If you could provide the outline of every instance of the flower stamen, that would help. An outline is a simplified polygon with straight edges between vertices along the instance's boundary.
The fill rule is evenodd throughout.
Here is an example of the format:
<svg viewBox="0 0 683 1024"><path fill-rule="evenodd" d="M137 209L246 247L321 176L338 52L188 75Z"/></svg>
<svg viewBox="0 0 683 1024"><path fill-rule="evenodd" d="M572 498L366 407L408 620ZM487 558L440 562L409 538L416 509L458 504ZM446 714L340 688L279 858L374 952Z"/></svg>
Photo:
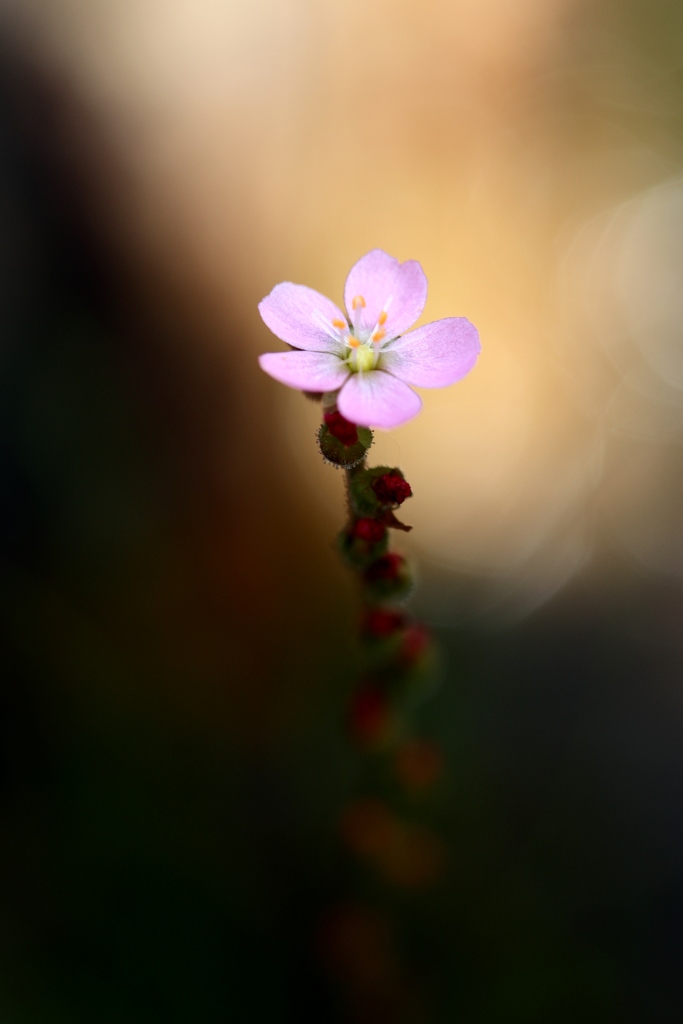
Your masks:
<svg viewBox="0 0 683 1024"><path fill-rule="evenodd" d="M362 311L366 306L366 301L362 295L355 295L351 302L351 321L353 329L356 334L359 334L362 321Z"/></svg>
<svg viewBox="0 0 683 1024"><path fill-rule="evenodd" d="M313 317L322 328L327 336L332 340L338 341L338 335L332 328L331 324L319 310L315 310L313 313ZM342 326L346 327L346 323Z"/></svg>

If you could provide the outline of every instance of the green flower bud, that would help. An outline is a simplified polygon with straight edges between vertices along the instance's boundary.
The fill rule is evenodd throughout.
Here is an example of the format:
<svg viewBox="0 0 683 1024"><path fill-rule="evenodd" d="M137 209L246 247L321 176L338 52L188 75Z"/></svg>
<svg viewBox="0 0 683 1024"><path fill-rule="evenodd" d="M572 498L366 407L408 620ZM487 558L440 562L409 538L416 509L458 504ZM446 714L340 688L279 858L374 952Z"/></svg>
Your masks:
<svg viewBox="0 0 683 1024"><path fill-rule="evenodd" d="M350 469L362 462L373 442L372 431L364 427L356 427L357 441L351 444L346 444L332 433L326 424L322 424L317 433L318 446L325 461L337 467Z"/></svg>

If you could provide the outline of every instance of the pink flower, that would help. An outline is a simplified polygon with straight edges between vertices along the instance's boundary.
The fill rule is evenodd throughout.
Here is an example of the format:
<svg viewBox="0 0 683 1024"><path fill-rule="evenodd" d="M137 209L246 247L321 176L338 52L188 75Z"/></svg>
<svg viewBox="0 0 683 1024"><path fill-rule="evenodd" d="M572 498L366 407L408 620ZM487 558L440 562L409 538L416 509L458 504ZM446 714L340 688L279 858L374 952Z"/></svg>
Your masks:
<svg viewBox="0 0 683 1024"><path fill-rule="evenodd" d="M263 320L276 336L295 350L259 356L260 367L277 380L293 388L311 392L337 392L338 411L350 422L368 427L393 428L409 420L421 410L421 399L410 387L445 387L462 379L473 367L480 349L477 329L464 317L445 318L405 334L423 311L427 293L427 280L418 261L400 262L377 248L360 259L350 271L345 286L346 317L332 301L306 286L285 282L277 285L258 307Z"/></svg>

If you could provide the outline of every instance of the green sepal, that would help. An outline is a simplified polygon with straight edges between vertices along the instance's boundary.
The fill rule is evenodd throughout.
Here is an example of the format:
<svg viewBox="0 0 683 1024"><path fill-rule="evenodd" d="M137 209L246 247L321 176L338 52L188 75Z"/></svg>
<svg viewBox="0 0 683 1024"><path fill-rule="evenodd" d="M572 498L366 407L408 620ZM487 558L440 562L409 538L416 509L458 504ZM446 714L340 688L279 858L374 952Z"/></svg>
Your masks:
<svg viewBox="0 0 683 1024"><path fill-rule="evenodd" d="M401 470L396 467L379 466L365 469L355 474L351 482L350 493L354 510L359 517L376 517L379 512L387 507L380 503L372 487L374 480L386 474L395 474L405 479Z"/></svg>
<svg viewBox="0 0 683 1024"><path fill-rule="evenodd" d="M378 558L385 554L388 548L389 536L387 530L382 540L373 543L351 535L346 528L337 535L337 546L342 558L350 567L363 570L368 567Z"/></svg>
<svg viewBox="0 0 683 1024"><path fill-rule="evenodd" d="M326 425L322 424L317 433L318 446L325 461L335 466L350 469L362 462L373 442L373 435L371 429L364 427L357 426L358 442L349 446L344 445L341 441L332 435Z"/></svg>

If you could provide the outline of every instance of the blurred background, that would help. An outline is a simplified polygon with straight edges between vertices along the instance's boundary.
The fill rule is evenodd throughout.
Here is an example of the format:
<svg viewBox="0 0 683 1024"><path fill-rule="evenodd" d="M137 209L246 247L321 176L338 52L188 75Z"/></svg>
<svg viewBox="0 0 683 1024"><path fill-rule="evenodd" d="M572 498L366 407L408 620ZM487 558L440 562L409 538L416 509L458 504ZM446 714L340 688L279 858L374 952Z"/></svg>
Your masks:
<svg viewBox="0 0 683 1024"><path fill-rule="evenodd" d="M0 1018L10 1024L315 1021L678 1022L683 995L683 8L670 0L344 0L5 0L0 10L0 537L2 576L0 732ZM416 528L401 544L420 567L413 611L436 628L442 650L441 687L420 710L420 729L443 746L447 772L426 810L448 842L447 871L434 889L408 894L366 879L368 902L352 905L334 822L352 787L357 761L342 732L344 708L357 666L355 593L330 544L343 518L343 479L321 461L313 441L320 410L259 372L256 354L281 348L257 317L256 303L282 279L308 284L340 302L347 269L372 247L422 263L431 286L423 321L463 314L479 327L484 351L474 372L455 388L425 393L421 417L391 434L377 434L371 461L401 465L415 492L404 517ZM341 905L344 941L330 955L327 924Z"/></svg>

